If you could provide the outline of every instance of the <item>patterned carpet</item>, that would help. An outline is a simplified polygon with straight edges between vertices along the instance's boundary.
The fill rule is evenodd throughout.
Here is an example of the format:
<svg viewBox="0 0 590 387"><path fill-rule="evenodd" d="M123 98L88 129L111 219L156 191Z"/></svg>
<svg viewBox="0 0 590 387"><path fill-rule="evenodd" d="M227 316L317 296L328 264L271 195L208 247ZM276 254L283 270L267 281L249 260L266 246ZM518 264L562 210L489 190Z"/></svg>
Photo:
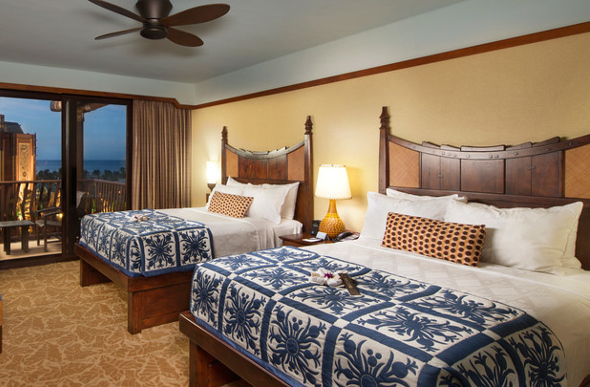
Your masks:
<svg viewBox="0 0 590 387"><path fill-rule="evenodd" d="M5 386L188 386L188 339L179 331L177 322L143 330L140 334L131 335L127 332L126 295L113 283L90 286L83 288L79 286L79 261L74 261L41 266L0 271L0 291L3 301L3 351L0 355L0 385Z"/></svg>

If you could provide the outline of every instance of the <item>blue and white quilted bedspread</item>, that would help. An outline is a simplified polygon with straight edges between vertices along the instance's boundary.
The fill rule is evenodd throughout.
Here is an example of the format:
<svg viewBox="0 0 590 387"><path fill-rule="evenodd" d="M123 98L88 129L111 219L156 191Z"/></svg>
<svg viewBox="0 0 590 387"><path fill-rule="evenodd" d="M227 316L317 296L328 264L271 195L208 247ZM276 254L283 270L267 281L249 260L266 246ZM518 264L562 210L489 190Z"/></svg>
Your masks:
<svg viewBox="0 0 590 387"><path fill-rule="evenodd" d="M564 352L559 341L545 325L522 311L490 300L350 263L291 247L284 247L215 259L196 266L193 278L190 309L199 324L292 385L337 386L548 386L566 385ZM345 288L331 287L314 284L309 281L310 274L321 268L334 272L347 272L356 282L362 296L351 296Z"/></svg>
<svg viewBox="0 0 590 387"><path fill-rule="evenodd" d="M212 237L210 230L201 223L172 216L149 209L144 210L122 211L87 215L82 219L81 228L80 244L88 248L95 254L129 276L152 276L175 271L188 271L193 269L195 264L208 260L214 256L213 252Z"/></svg>

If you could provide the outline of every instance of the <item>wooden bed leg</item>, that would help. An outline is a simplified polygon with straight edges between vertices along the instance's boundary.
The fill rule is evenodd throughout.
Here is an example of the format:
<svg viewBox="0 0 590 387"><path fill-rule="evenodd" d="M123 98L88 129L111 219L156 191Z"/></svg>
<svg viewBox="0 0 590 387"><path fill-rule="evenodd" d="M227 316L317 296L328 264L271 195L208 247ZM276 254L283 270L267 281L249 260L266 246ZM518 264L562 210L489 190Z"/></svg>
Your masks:
<svg viewBox="0 0 590 387"><path fill-rule="evenodd" d="M190 359L189 382L189 386L194 387L206 387L208 384L208 374L207 376L208 368L208 362L207 358L209 355L203 350L199 347L191 340L190 343L189 355Z"/></svg>
<svg viewBox="0 0 590 387"><path fill-rule="evenodd" d="M242 379L240 385L253 386L289 386L273 374L268 374L265 369L242 354L234 352L235 350L226 343L199 325L188 310L180 313L179 330L190 338L189 349L189 374L190 386L197 387L205 386L210 387L222 386L240 378L232 369L242 374ZM231 364L231 369L222 363L222 361ZM208 348L209 352L202 348Z"/></svg>
<svg viewBox="0 0 590 387"><path fill-rule="evenodd" d="M82 259L80 259L80 286L84 287L86 286L108 282L110 282L110 279L101 273L92 266Z"/></svg>
<svg viewBox="0 0 590 387"><path fill-rule="evenodd" d="M198 348L198 346L191 340L189 340L189 387L197 387L197 379L198 381L196 361Z"/></svg>
<svg viewBox="0 0 590 387"><path fill-rule="evenodd" d="M129 333L133 334L140 333L142 329L143 309L143 296L142 292L128 292L128 329Z"/></svg>
<svg viewBox="0 0 590 387"><path fill-rule="evenodd" d="M190 365L189 368L189 387L218 387L240 379L239 377L220 362L196 344L191 339L189 350Z"/></svg>
<svg viewBox="0 0 590 387"><path fill-rule="evenodd" d="M236 381L241 379L233 372L222 363L217 360L209 364L208 371L208 387L218 387L223 386L231 382ZM249 386L248 384L245 385Z"/></svg>

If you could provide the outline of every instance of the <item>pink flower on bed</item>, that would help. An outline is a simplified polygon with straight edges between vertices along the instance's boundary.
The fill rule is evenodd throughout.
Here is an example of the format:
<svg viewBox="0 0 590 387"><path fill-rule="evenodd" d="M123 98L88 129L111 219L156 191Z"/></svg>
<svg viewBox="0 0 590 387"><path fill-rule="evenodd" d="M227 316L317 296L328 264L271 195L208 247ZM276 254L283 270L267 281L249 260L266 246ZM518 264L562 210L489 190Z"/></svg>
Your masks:
<svg viewBox="0 0 590 387"><path fill-rule="evenodd" d="M340 286L342 283L338 274L330 271L326 271L321 268L316 272L312 272L310 275L310 282L317 283L315 284L330 286L334 287L336 286Z"/></svg>

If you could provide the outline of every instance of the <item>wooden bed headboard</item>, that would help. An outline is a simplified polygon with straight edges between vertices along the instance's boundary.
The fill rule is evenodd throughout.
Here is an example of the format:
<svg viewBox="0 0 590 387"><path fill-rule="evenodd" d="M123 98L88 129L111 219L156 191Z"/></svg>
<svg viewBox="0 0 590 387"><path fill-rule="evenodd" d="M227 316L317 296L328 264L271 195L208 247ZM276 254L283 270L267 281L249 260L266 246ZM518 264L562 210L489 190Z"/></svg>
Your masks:
<svg viewBox="0 0 590 387"><path fill-rule="evenodd" d="M455 193L467 197L469 201L479 202L501 207L548 207L582 201L584 205L578 228L576 255L586 270L590 269L590 135L564 141L558 137L537 143L526 143L514 146L502 145L483 147L437 145L427 142L417 144L401 139L390 134L390 118L387 108L383 107L381 117L379 156L379 191L384 194L388 186L408 193L439 196Z"/></svg>
<svg viewBox="0 0 590 387"><path fill-rule="evenodd" d="M293 146L270 151L251 151L235 148L228 144L228 134L226 126L222 129L221 170L221 182L225 184L229 176L240 182L249 182L253 184L261 184L265 183L276 184L282 184L300 182L294 218L303 224L303 231L309 231L313 218L314 211L313 192L312 133L313 123L308 115L305 126L304 140Z"/></svg>

